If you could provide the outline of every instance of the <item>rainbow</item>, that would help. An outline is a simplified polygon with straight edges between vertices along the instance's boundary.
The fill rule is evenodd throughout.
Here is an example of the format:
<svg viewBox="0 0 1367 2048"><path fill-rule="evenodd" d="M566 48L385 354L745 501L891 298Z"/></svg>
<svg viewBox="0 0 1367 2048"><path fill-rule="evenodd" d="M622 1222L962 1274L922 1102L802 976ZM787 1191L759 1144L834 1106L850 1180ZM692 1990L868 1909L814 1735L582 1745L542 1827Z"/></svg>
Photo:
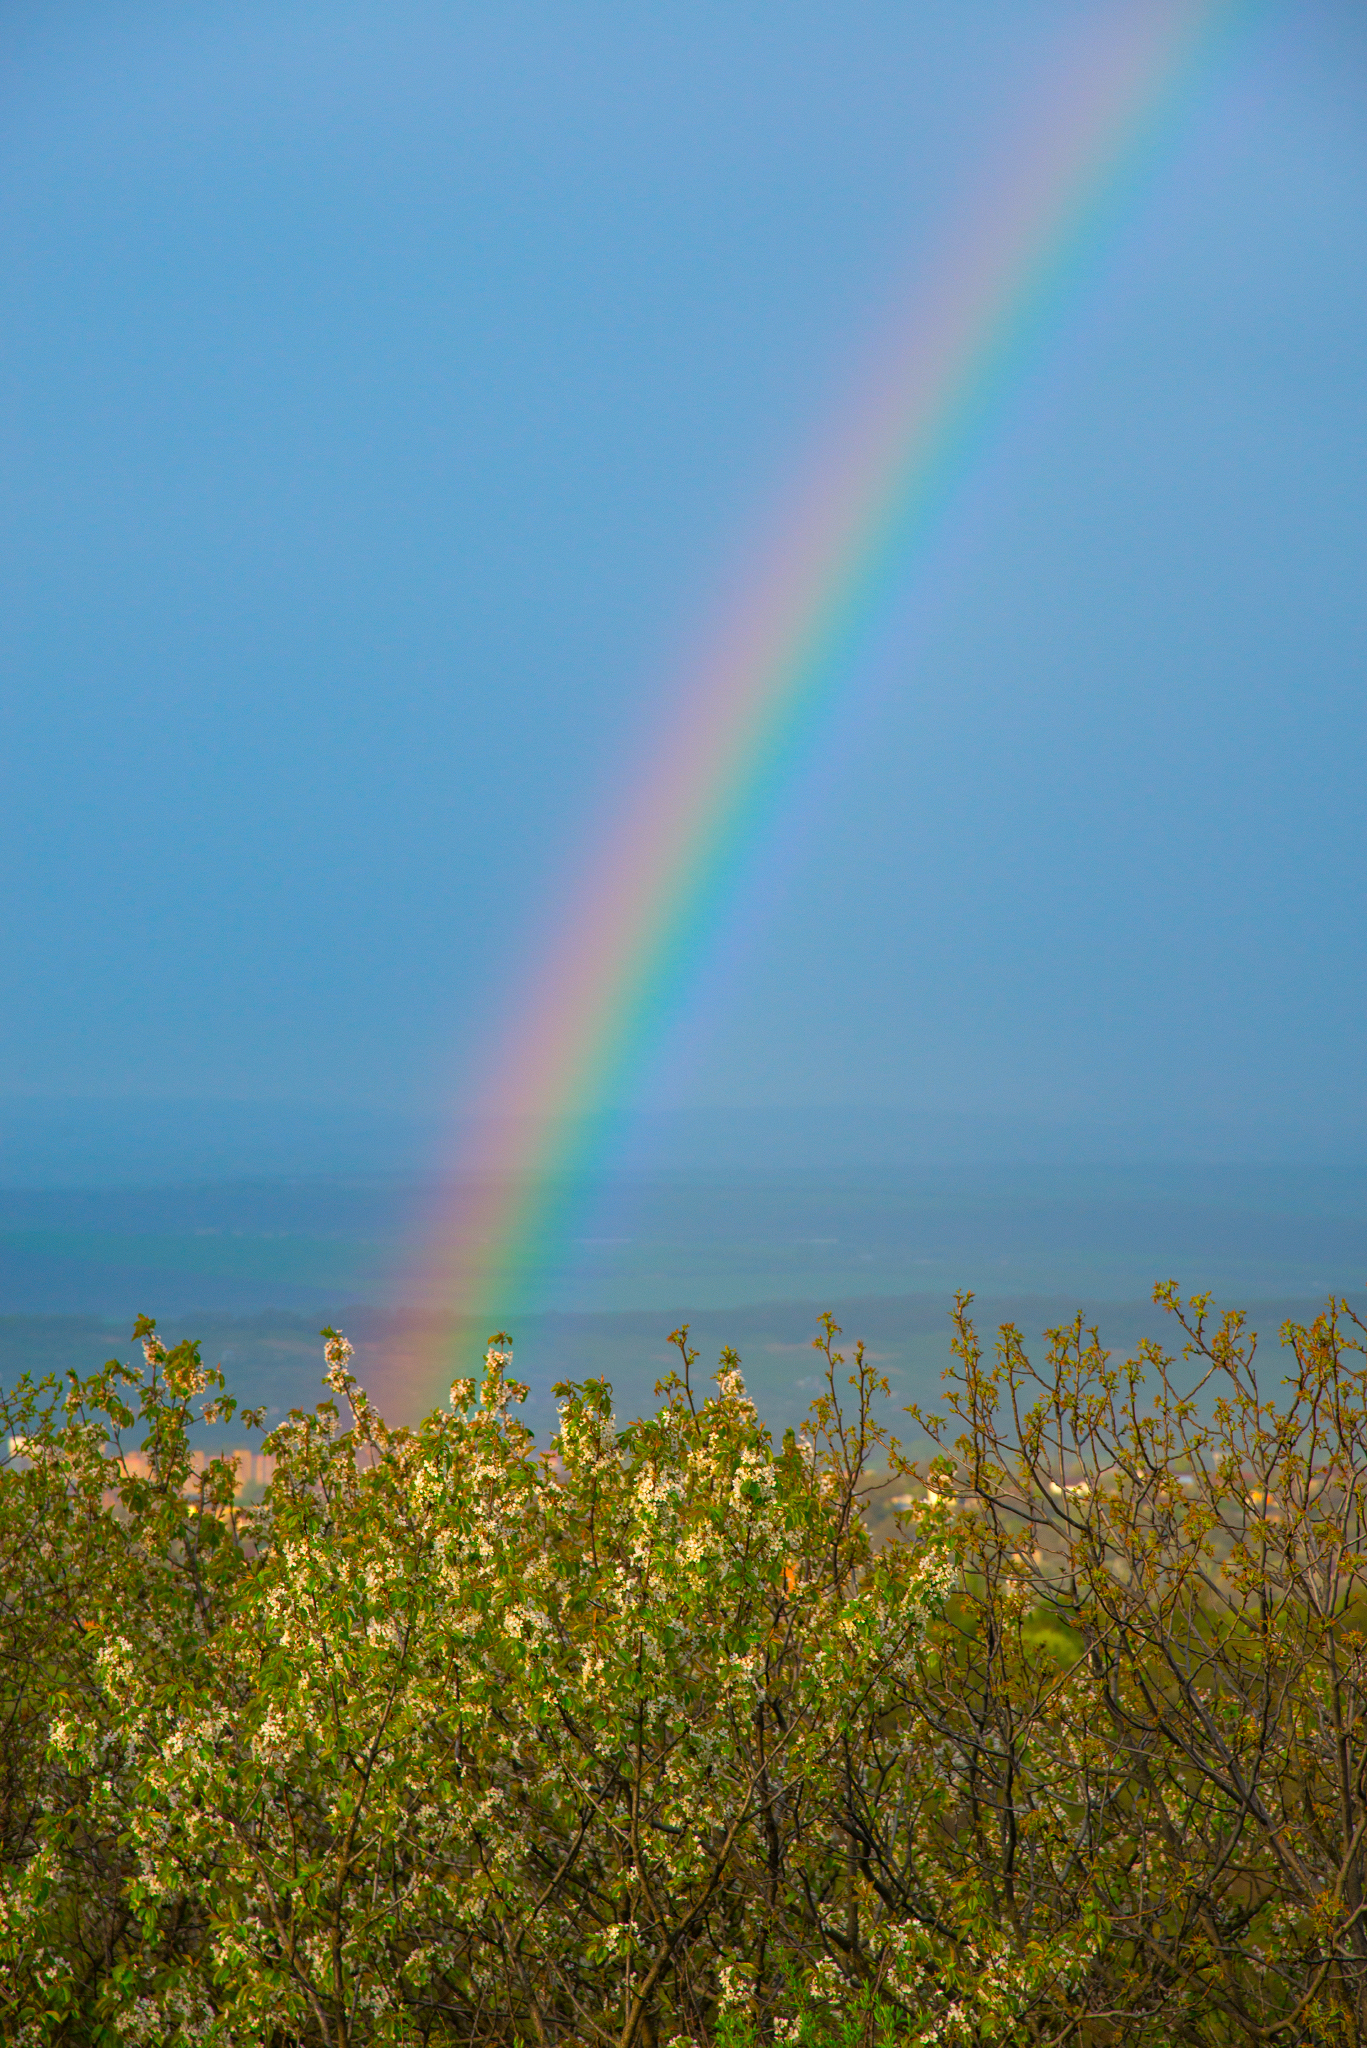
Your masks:
<svg viewBox="0 0 1367 2048"><path fill-rule="evenodd" d="M458 1160L453 1194L437 1219L417 1283L423 1298L441 1303L441 1330L404 1369L403 1395L428 1399L452 1367L454 1341L476 1314L505 1322L530 1308L564 1241L565 1185L594 1166L585 1153L584 1120L624 1099L702 939L717 919L771 791L852 669L891 592L908 578L1042 339L1060 323L1069 290L1106 238L1251 7L1236 0L1148 0L1093 40L938 265L796 506L745 583L746 597L670 697L671 716L556 924L558 936L517 998L481 1093L481 1119Z"/></svg>

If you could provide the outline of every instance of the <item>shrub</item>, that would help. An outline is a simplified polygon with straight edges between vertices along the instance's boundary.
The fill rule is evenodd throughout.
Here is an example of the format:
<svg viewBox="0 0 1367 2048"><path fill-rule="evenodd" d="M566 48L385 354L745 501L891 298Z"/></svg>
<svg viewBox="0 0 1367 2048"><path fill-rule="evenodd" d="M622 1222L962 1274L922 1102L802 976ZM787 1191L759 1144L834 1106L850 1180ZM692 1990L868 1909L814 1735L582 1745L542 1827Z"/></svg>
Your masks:
<svg viewBox="0 0 1367 2048"><path fill-rule="evenodd" d="M1367 1726L1361 1578L1367 1406L1361 1327L1339 1304L1289 1340L1294 1369L1273 1400L1258 1385L1253 1338L1160 1290L1185 1332L1181 1368L1153 1344L1119 1368L1080 1322L1051 1333L1039 1367L1008 1325L988 1366L961 1299L947 1423L913 1410L933 1453L914 1467L874 1419L886 1383L823 1322L827 1385L803 1432L773 1445L729 1351L703 1399L685 1329L656 1413L620 1428L604 1381L559 1386L560 1431L544 1453L520 1421L506 1338L416 1431L387 1426L352 1375L345 1339L325 1331L329 1398L267 1439L275 1474L259 1508L238 1501L231 1462L191 1457L191 1428L233 1408L192 1344L168 1352L143 1320L144 1367L18 1385L2 1404L12 1455L0 1481L5 1594L0 1743L0 2028L8 2040L131 2043L716 2043L1361 2041L1367 2028ZM860 1507L889 1470L904 1492L899 1540L873 1546Z"/></svg>

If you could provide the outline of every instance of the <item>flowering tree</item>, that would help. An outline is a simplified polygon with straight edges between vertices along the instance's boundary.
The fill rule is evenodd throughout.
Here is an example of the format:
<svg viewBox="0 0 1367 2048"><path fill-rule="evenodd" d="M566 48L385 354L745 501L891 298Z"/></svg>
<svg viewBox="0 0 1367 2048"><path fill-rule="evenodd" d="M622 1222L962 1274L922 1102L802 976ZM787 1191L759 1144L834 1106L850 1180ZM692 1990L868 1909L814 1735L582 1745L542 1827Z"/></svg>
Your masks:
<svg viewBox="0 0 1367 2048"><path fill-rule="evenodd" d="M115 1366L42 1408L44 1389L20 1388L22 1467L7 1474L7 1502L49 1526L53 1568L80 1611L60 1644L61 1671L41 1685L48 1748L5 1905L15 2028L112 2021L124 2039L353 2040L633 2040L711 2031L727 2011L794 2025L802 2006L883 1985L893 1950L849 1849L847 1813L877 1730L882 1769L911 1660L948 1586L937 1544L872 1553L857 1506L880 1435L869 1411L881 1384L857 1352L850 1409L829 1393L806 1436L775 1450L727 1353L709 1399L695 1395L686 1331L658 1413L619 1431L604 1383L561 1387L561 1433L543 1456L519 1421L502 1338L490 1345L482 1387L458 1380L449 1407L412 1432L389 1429L354 1381L344 1340L328 1332L329 1402L293 1417L269 1440L276 1476L261 1512L236 1508L226 1464L192 1478L187 1429L209 1378L191 1347L166 1356L149 1328L144 1380ZM151 1477L123 1472L121 1437L135 1419L122 1390L136 1385Z"/></svg>
<svg viewBox="0 0 1367 2048"><path fill-rule="evenodd" d="M1009 1326L989 1367L961 1302L949 1424L919 1416L939 1451L915 1471L873 1419L885 1382L824 1323L827 1386L802 1434L772 1443L729 1351L704 1398L685 1329L655 1414L620 1427L605 1382L560 1386L560 1431L544 1452L520 1421L506 1338L416 1431L389 1427L356 1383L345 1339L325 1331L328 1399L267 1439L275 1476L260 1508L239 1505L230 1461L192 1459L191 1426L232 1412L219 1375L141 1322L145 1367L17 1387L3 1404L12 1457L0 1480L5 1597L0 1738L0 2038L36 2042L287 2044L788 2042L1012 2043L1362 2041L1366 1779L1360 1546L1367 1410L1358 1338L1337 1312L1291 1337L1296 1370L1274 1405L1257 1385L1251 1341L1166 1295L1215 1402L1202 1407L1155 1345L1119 1370L1081 1325L1054 1332L1039 1368ZM904 1492L899 1540L874 1548L862 1504L889 1470Z"/></svg>

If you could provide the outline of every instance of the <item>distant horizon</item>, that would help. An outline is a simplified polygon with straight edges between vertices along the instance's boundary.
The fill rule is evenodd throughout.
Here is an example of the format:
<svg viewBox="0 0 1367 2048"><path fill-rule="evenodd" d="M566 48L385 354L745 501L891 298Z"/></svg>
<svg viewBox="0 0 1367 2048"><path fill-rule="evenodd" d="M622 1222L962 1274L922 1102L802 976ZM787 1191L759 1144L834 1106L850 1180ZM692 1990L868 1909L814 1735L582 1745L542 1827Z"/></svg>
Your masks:
<svg viewBox="0 0 1367 2048"><path fill-rule="evenodd" d="M700 1312L797 1302L826 1305L838 1300L947 1301L956 1289L1083 1301L1140 1301L1166 1277L1237 1303L1357 1292L1367 1277L1367 1164L1357 1161L1098 1160L1009 1158L871 1156L865 1119L843 1119L850 1142L839 1159L830 1140L816 1162L813 1118L800 1119L792 1156L761 1155L754 1124L732 1119L733 1157L641 1158L565 1182L565 1250L548 1280L548 1312L650 1315L668 1329ZM355 1306L440 1316L450 1299L427 1285L412 1256L434 1208L448 1200L449 1181L411 1167L290 1155L283 1161L176 1151L159 1131L143 1129L149 1148L139 1161L115 1143L112 1169L98 1176L89 1150L59 1173L50 1150L36 1156L34 1175L0 1174L0 1314L302 1313L333 1323ZM474 1319L506 1327L526 1314L512 1301Z"/></svg>
<svg viewBox="0 0 1367 2048"><path fill-rule="evenodd" d="M1052 1116L995 1110L936 1110L873 1102L775 1105L711 1104L566 1120L602 1130L609 1144L608 1177L666 1171L729 1172L874 1167L1180 1166L1314 1168L1367 1166L1367 1122L1208 1118L1129 1119L1097 1113ZM0 1097L0 1188L159 1186L208 1180L296 1178L352 1173L447 1183L458 1134L480 1124L474 1115L259 1097L53 1096Z"/></svg>

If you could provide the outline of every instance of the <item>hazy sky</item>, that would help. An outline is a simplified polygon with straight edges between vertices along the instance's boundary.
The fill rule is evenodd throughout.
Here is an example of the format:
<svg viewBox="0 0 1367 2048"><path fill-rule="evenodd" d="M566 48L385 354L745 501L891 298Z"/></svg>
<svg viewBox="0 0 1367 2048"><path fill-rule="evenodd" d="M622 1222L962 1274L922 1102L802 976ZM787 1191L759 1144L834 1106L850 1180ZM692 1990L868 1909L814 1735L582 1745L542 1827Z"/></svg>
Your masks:
<svg viewBox="0 0 1367 2048"><path fill-rule="evenodd" d="M973 181L1057 75L1104 0L495 5L8 0L0 30L0 519L3 523L0 1089L12 1096L232 1098L415 1111L472 1097L472 1055L631 767L689 645ZM779 807L645 1084L653 1105L849 1105L1069 1120L1172 1117L1364 1132L1364 650L1367 621L1367 19L1357 5L1301 0L1263 9L1220 66L1050 333L924 564Z"/></svg>

